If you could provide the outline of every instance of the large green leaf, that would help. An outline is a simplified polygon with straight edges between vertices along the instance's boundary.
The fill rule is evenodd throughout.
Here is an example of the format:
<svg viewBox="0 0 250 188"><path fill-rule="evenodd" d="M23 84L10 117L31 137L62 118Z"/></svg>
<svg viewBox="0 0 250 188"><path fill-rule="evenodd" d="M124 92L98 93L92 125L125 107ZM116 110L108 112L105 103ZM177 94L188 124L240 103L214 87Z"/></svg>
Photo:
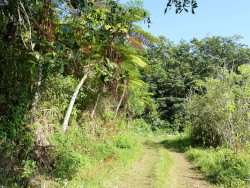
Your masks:
<svg viewBox="0 0 250 188"><path fill-rule="evenodd" d="M133 64L141 68L146 71L150 71L151 69L150 65L149 65L144 61L139 57L141 56L131 55L130 56L130 57L132 61Z"/></svg>

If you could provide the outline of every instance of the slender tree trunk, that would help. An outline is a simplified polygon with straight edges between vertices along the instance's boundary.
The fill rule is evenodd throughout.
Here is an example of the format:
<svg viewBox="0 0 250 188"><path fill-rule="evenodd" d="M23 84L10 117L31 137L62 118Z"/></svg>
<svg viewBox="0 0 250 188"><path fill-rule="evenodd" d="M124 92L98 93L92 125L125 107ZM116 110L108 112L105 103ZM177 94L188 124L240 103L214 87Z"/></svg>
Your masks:
<svg viewBox="0 0 250 188"><path fill-rule="evenodd" d="M130 123L132 119L132 114L131 116L130 112L126 113L128 114L127 121L128 121L127 125L127 129L130 129Z"/></svg>
<svg viewBox="0 0 250 188"><path fill-rule="evenodd" d="M33 100L32 105L30 119L30 124L33 124L35 120L35 115L36 111L40 96L40 87L42 79L42 66L40 61L38 64L38 79L36 83L36 89L34 101Z"/></svg>
<svg viewBox="0 0 250 188"><path fill-rule="evenodd" d="M100 96L101 93L99 93L97 97L97 99L93 110L92 111L91 115L91 119L93 119L95 113L95 109L96 111L97 106Z"/></svg>
<svg viewBox="0 0 250 188"><path fill-rule="evenodd" d="M127 129L129 130L130 128L130 119L128 119Z"/></svg>
<svg viewBox="0 0 250 188"><path fill-rule="evenodd" d="M65 133L67 128L70 116L74 105L75 101L80 89L87 78L88 75L90 71L88 69L85 73L85 74L78 85L72 97L66 113L63 123L63 133Z"/></svg>
<svg viewBox="0 0 250 188"><path fill-rule="evenodd" d="M121 104L126 92L126 88L127 82L128 81L124 80L124 85L123 92L117 107L116 110L115 114L114 119L116 119L119 109L121 105Z"/></svg>

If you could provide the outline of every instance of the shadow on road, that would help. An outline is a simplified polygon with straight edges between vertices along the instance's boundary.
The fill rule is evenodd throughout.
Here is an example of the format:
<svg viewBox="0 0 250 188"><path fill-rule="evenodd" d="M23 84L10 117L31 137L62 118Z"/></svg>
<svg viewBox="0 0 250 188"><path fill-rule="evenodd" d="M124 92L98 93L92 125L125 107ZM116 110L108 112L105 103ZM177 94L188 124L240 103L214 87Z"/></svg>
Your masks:
<svg viewBox="0 0 250 188"><path fill-rule="evenodd" d="M143 144L148 147L150 148L154 148L165 147L165 148L176 152L183 153L187 151L191 147L195 147L195 145L191 143L191 141L189 137L185 136L174 136L170 137L167 137L163 139L154 140L150 139L146 140Z"/></svg>
<svg viewBox="0 0 250 188"><path fill-rule="evenodd" d="M173 138L175 139L169 138L171 139L167 139L161 142L160 144L164 147L168 149L173 150L173 151L183 153L189 149L191 145L189 142L189 140L187 139Z"/></svg>

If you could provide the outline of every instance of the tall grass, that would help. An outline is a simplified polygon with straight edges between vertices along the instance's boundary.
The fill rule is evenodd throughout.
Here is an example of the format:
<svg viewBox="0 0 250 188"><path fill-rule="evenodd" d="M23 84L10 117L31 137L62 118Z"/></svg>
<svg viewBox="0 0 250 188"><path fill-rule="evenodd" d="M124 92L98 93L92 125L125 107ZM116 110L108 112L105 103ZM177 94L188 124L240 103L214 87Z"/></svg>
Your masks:
<svg viewBox="0 0 250 188"><path fill-rule="evenodd" d="M245 187L250 186L249 181L250 173L249 175L250 165L250 158L248 152L243 152L237 153L232 150L223 148L217 149L211 149L198 148L194 149L190 149L187 153L187 158L191 161L193 165L209 178L211 182L219 186L228 187Z"/></svg>
<svg viewBox="0 0 250 188"><path fill-rule="evenodd" d="M90 137L84 130L83 128L77 127L71 127L69 133L63 137L61 134L54 136L54 143L58 146L53 151L52 156L55 171L53 179L56 181L56 186L64 186L66 185L72 187L76 186L78 187L82 186L87 187L102 187L119 172L119 166L124 168L141 156L141 147L139 147L138 139L132 134L127 132L103 138Z"/></svg>

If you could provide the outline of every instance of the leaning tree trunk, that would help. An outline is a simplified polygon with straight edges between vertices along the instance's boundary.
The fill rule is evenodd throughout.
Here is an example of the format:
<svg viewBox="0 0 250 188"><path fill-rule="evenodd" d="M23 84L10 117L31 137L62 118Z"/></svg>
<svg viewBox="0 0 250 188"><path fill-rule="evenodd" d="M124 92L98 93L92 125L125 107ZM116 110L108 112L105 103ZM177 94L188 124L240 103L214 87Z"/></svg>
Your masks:
<svg viewBox="0 0 250 188"><path fill-rule="evenodd" d="M63 123L63 133L65 134L68 124L71 113L74 105L75 101L80 89L87 78L88 75L90 71L88 69L78 85L72 97L66 113Z"/></svg>
<svg viewBox="0 0 250 188"><path fill-rule="evenodd" d="M123 92L117 107L116 110L114 117L114 121L116 119L119 109L121 105L121 104L126 92L126 86L127 82L128 81L124 80L124 85Z"/></svg>
<svg viewBox="0 0 250 188"><path fill-rule="evenodd" d="M38 64L38 79L36 83L36 89L34 101L33 100L31 111L30 120L30 124L33 124L35 120L35 115L36 111L40 96L40 87L42 79L42 66L40 61Z"/></svg>
<svg viewBox="0 0 250 188"><path fill-rule="evenodd" d="M100 96L101 93L99 93L97 97L97 99L93 110L92 111L91 115L91 119L93 119L97 106Z"/></svg>

